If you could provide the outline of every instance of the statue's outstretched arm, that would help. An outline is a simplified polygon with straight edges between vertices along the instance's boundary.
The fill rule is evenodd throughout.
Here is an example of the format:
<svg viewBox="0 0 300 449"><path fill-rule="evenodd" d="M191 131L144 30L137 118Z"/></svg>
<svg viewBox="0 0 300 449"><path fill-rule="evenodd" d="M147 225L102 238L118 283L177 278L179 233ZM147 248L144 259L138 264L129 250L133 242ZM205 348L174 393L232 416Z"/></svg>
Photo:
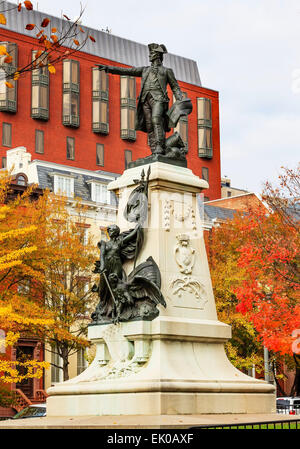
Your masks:
<svg viewBox="0 0 300 449"><path fill-rule="evenodd" d="M135 228L127 235L123 238L123 244L125 244L132 240L136 237L137 234L139 229L141 229L141 225L139 224L137 224Z"/></svg>
<svg viewBox="0 0 300 449"><path fill-rule="evenodd" d="M129 76L142 77L143 67L136 67L128 68L112 66L97 64L99 70L103 70L107 73L109 73L119 75L125 75Z"/></svg>

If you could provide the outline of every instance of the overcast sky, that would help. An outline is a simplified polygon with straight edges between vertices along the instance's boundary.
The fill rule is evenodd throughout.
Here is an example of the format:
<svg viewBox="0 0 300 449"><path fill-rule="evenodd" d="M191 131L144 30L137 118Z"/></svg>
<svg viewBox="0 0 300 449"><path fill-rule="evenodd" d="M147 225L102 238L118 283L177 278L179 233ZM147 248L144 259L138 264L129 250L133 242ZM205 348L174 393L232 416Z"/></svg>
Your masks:
<svg viewBox="0 0 300 449"><path fill-rule="evenodd" d="M97 29L110 28L113 34L145 44L152 42L164 43L169 52L190 58L197 62L203 86L219 91L220 99L221 164L221 174L231 178L232 186L246 189L260 193L263 181L276 179L282 165L296 168L300 153L300 0L184 0L112 0L108 1L86 0L81 2L85 8L83 24ZM60 16L62 12L72 18L78 16L81 4L79 0L39 0L33 2L35 8L46 13Z"/></svg>

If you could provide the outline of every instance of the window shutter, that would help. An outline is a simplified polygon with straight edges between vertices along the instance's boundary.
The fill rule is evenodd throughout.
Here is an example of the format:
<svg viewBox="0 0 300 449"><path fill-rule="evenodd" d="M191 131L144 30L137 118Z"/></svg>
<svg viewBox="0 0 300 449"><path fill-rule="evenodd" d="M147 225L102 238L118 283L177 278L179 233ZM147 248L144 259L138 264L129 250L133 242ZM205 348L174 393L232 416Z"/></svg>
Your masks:
<svg viewBox="0 0 300 449"><path fill-rule="evenodd" d="M134 77L125 76L121 76L121 133L121 138L124 140L135 141L136 139L135 123L136 109L136 81Z"/></svg>
<svg viewBox="0 0 300 449"><path fill-rule="evenodd" d="M92 68L92 112L93 116L92 121L92 129L94 133L109 134L109 111L108 104L109 94L108 79L108 75L105 71L101 71L96 68Z"/></svg>
<svg viewBox="0 0 300 449"><path fill-rule="evenodd" d="M80 123L79 114L79 92L80 88L79 77L79 62L71 59L63 60L63 125L78 128Z"/></svg>
<svg viewBox="0 0 300 449"><path fill-rule="evenodd" d="M0 55L0 76L1 80L4 79L0 83L0 111L5 112L10 112L14 113L17 112L17 81L10 78L8 81L14 86L10 88L5 85L5 79L8 75L12 75L17 69L18 63L18 48L16 43L8 42L0 42L0 45L6 48L7 53L12 57L12 62L8 64L4 62L7 55Z"/></svg>
<svg viewBox="0 0 300 449"><path fill-rule="evenodd" d="M213 157L212 134L212 125L211 104L211 100L206 98L197 98L197 111L198 133L198 153L199 157L211 159Z"/></svg>

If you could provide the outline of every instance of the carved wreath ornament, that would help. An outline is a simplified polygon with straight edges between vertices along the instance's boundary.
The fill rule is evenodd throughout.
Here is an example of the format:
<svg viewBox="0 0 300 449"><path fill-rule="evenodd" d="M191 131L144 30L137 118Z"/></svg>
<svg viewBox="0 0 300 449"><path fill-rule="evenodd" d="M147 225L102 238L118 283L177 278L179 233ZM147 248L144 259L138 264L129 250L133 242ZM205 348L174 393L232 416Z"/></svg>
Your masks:
<svg viewBox="0 0 300 449"><path fill-rule="evenodd" d="M190 239L189 235L185 234L180 234L176 236L177 238L177 243L174 250L175 260L179 268L179 270L183 275L177 277L172 279L170 283L170 287L173 295L177 295L181 299L183 292L187 292L192 294L196 298L200 304L200 306L202 309L207 301L205 298L205 289L201 282L200 282L195 278L191 276L193 269L195 261L195 249L191 247L190 243Z"/></svg>
<svg viewBox="0 0 300 449"><path fill-rule="evenodd" d="M175 260L179 267L181 273L186 274L191 274L194 265L195 259L195 249L190 246L190 237L185 234L181 234L176 236L178 242L175 247Z"/></svg>

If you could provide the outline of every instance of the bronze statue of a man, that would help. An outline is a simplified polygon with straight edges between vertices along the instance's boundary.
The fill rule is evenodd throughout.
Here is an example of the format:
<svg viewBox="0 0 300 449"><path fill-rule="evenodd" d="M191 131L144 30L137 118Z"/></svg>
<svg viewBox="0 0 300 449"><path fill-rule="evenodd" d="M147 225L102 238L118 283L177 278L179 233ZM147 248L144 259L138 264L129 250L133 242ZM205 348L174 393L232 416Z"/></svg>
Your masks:
<svg viewBox="0 0 300 449"><path fill-rule="evenodd" d="M149 51L149 58L151 66L127 68L116 67L112 66L98 65L99 69L114 74L141 77L141 89L138 101L135 129L148 133L150 147L152 154L165 154L165 148L166 144L165 133L170 130L167 113L168 111L169 100L167 92L167 85L169 84L175 97L179 101L183 99L182 93L172 69L163 66L163 56L167 51L166 47L162 44L152 43L148 45Z"/></svg>

